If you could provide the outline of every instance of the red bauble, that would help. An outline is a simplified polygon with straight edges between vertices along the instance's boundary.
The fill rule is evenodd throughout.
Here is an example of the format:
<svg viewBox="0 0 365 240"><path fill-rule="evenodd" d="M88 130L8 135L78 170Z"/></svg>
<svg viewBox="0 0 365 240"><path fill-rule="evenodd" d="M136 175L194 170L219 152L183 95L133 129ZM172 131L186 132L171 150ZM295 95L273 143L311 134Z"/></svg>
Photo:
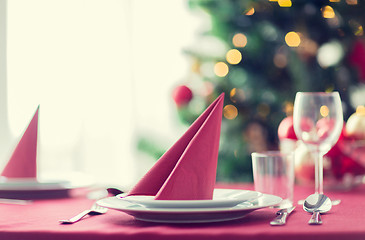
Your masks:
<svg viewBox="0 0 365 240"><path fill-rule="evenodd" d="M181 86L177 86L173 91L172 96L175 102L178 107L181 107L189 103L191 100L193 96L191 89L184 85L179 85Z"/></svg>
<svg viewBox="0 0 365 240"><path fill-rule="evenodd" d="M321 118L316 124L317 134L320 140L324 140L331 134L333 127L334 129L335 122L333 119L327 118Z"/></svg>
<svg viewBox="0 0 365 240"><path fill-rule="evenodd" d="M344 138L344 131L342 131L338 141L337 140L336 144L324 155L330 158L342 157L340 156L344 155L341 146L342 142L343 144Z"/></svg>
<svg viewBox="0 0 365 240"><path fill-rule="evenodd" d="M292 139L297 140L296 133L295 135L293 124L293 117L291 116L284 118L279 125L278 130L278 135L279 139Z"/></svg>
<svg viewBox="0 0 365 240"><path fill-rule="evenodd" d="M365 82L365 44L363 41L359 40L357 40L354 44L352 49L349 54L349 60L352 65L358 70L360 79L358 79L362 82Z"/></svg>
<svg viewBox="0 0 365 240"><path fill-rule="evenodd" d="M355 176L357 175L361 175L365 174L365 166L361 163L360 159L363 159L363 148L355 148L357 140L351 137L349 137L346 131L346 128L344 127L339 138L337 142L325 156L329 158L331 162L331 169L333 174L337 179L341 179L345 174L351 174Z"/></svg>

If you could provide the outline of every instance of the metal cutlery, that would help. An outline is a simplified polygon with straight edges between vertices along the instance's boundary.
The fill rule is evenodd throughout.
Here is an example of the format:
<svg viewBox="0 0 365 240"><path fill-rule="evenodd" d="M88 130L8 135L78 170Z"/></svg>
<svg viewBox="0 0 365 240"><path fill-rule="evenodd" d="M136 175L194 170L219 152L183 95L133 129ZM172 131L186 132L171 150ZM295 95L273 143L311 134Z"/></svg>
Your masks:
<svg viewBox="0 0 365 240"><path fill-rule="evenodd" d="M100 206L95 203L94 203L90 209L84 211L73 217L69 219L64 220L60 220L58 221L62 224L72 224L79 221L84 217L87 215L100 215L106 213L108 209ZM109 194L115 196L124 192L118 188L112 187L110 187L105 190L104 188L100 190L96 190L89 193L88 198L93 199L100 199L101 197L105 197Z"/></svg>
<svg viewBox="0 0 365 240"><path fill-rule="evenodd" d="M335 206L340 204L341 202L341 200L339 199L333 199L335 200L331 200L332 204L332 206ZM303 205L305 200L306 199L300 199L302 200L298 200L298 205Z"/></svg>
<svg viewBox="0 0 365 240"><path fill-rule="evenodd" d="M275 226L285 225L286 224L286 220L288 216L295 208L295 206L291 206L293 207L285 208L284 208L278 211L276 214L277 215L275 219L273 219L270 223L270 225Z"/></svg>
<svg viewBox="0 0 365 240"><path fill-rule="evenodd" d="M100 206L95 203L94 203L90 209L88 210L86 210L73 217L69 219L63 220L59 220L60 223L65 224L72 224L79 221L84 217L87 215L98 215L106 213L108 209Z"/></svg>
<svg viewBox="0 0 365 240"><path fill-rule="evenodd" d="M318 225L322 224L321 215L319 214L328 212L332 207L332 203L331 201L326 195L322 194L315 193L307 197L303 205L303 209L307 212L312 213L312 216L308 223L308 224L313 225Z"/></svg>

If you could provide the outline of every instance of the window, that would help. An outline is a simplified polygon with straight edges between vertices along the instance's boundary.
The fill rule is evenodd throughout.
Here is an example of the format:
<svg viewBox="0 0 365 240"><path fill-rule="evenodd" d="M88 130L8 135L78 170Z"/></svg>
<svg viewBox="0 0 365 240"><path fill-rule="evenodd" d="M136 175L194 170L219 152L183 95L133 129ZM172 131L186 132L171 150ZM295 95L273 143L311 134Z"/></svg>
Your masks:
<svg viewBox="0 0 365 240"><path fill-rule="evenodd" d="M131 184L144 170L136 166L140 160L135 154L134 139L136 130L156 133L172 140L176 135L173 104L170 95L172 89L186 74L188 62L181 51L192 40L198 21L190 14L185 1L111 0L13 0L0 4L0 12L7 8L7 17L2 19L0 25L1 34L7 40L1 42L0 51L6 49L6 53L1 56L0 64L5 71L0 79L1 93L0 97L2 128L9 128L9 135L4 134L0 138L4 143L2 153L7 152L27 125L39 104L39 142L38 158L40 175L63 175L68 172L80 171L94 176L99 183L112 183Z"/></svg>

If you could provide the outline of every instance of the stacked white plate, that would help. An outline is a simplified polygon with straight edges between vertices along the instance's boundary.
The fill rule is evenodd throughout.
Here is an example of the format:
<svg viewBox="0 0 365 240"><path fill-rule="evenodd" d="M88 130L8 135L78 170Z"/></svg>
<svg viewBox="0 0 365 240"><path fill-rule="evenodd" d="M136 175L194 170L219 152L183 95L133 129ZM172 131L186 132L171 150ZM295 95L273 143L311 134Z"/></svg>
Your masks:
<svg viewBox="0 0 365 240"><path fill-rule="evenodd" d="M213 200L155 200L153 196L126 196L126 194L121 194L117 196L99 200L97 204L104 207L121 211L133 216L139 220L153 222L178 223L188 223L215 222L232 220L241 218L245 216L249 213L255 210L276 205L282 200L279 196L264 194L255 191L232 189L214 189Z"/></svg>
<svg viewBox="0 0 365 240"><path fill-rule="evenodd" d="M4 177L0 177L0 198L28 199L36 199L59 198L68 197L69 191L75 189L88 187L92 185L93 181L89 178L83 175L78 175L74 175L68 176L68 180L51 179L28 179L24 178L14 179L8 179Z"/></svg>

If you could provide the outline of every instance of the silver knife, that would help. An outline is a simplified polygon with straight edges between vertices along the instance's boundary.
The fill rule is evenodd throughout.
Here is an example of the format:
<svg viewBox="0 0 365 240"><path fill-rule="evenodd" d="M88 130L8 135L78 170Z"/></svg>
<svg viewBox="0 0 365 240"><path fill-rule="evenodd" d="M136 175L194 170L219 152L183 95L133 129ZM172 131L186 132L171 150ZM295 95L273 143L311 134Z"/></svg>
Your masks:
<svg viewBox="0 0 365 240"><path fill-rule="evenodd" d="M291 206L293 207L285 208L280 210L275 214L277 215L275 219L270 222L270 225L274 226L285 225L286 223L287 216L295 209L295 206Z"/></svg>

